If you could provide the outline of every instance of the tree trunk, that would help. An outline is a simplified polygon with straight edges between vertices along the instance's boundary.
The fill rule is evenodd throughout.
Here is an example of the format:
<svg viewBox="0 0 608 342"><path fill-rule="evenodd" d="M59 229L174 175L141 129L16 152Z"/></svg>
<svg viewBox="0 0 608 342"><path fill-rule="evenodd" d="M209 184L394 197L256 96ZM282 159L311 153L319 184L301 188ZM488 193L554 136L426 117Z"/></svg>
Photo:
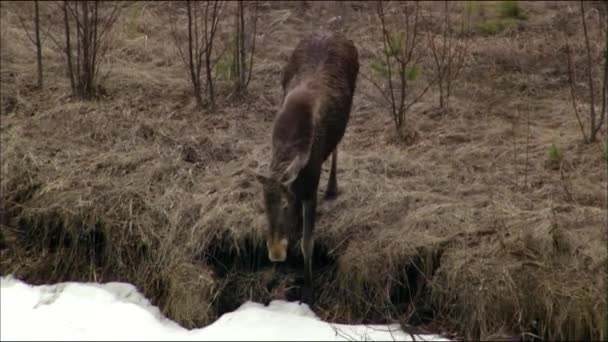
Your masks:
<svg viewBox="0 0 608 342"><path fill-rule="evenodd" d="M255 7L254 5L253 22L253 27L251 35L252 38L251 41L250 56L249 65L247 69L248 73L247 77L245 81L245 87L247 87L251 79L253 66L253 59L255 52L255 44L256 34L258 10L258 0L254 1Z"/></svg>
<svg viewBox="0 0 608 342"><path fill-rule="evenodd" d="M607 119L608 111L607 102L608 104L608 21L605 34L604 57L604 65L601 96L602 96L602 99L600 111L600 116L598 125L597 125L595 134L599 131L602 126ZM608 19L608 1L604 1L605 8L606 12L606 19Z"/></svg>
<svg viewBox="0 0 608 342"><path fill-rule="evenodd" d="M439 75L438 81L440 96L440 107L442 110L445 106L445 102L444 87L443 83L442 74L440 70Z"/></svg>
<svg viewBox="0 0 608 342"><path fill-rule="evenodd" d="M98 43L97 39L98 33L98 8L99 2L95 1L92 13L92 17L90 23L91 30L90 33L90 56L91 60L90 65L90 84L92 88L91 90L94 90L95 83L97 71L96 67L97 63L96 59L98 52Z"/></svg>
<svg viewBox="0 0 608 342"><path fill-rule="evenodd" d="M68 75L70 82L73 96L76 92L76 87L74 77L73 68L72 55L70 37L70 30L68 13L67 6L67 0L63 4L64 20L64 24L66 39L66 51L67 59Z"/></svg>
<svg viewBox="0 0 608 342"><path fill-rule="evenodd" d="M240 17L239 19L241 8L240 3L237 3L237 10L235 14L234 21L235 29L233 59L231 68L233 69L234 75L234 84L235 92L239 93L240 89L240 72L241 74L240 65L241 67L240 58L240 48L239 50L240 44Z"/></svg>
<svg viewBox="0 0 608 342"><path fill-rule="evenodd" d="M585 41L587 62L587 72L589 88L590 98L590 131L589 142L591 143L595 141L596 134L596 124L595 101L594 83L593 80L592 71L593 65L591 57L591 48L590 46L586 23L584 5L584 1L580 1L580 8L582 20L582 23Z"/></svg>
<svg viewBox="0 0 608 342"><path fill-rule="evenodd" d="M42 89L43 85L43 80L42 59L42 55L40 35L40 30L39 7L39 3L37 0L34 2L35 8L35 32L36 38L37 58L38 80L38 89Z"/></svg>
<svg viewBox="0 0 608 342"><path fill-rule="evenodd" d="M215 102L212 69L213 68L211 59L212 57L213 45L216 31L219 20L220 2L215 0L213 3L213 9L210 16L208 11L206 12L204 20L205 48L205 62L207 85L208 94L211 110L215 110ZM211 27L209 29L208 23L209 19L211 23ZM207 4L208 7L209 2Z"/></svg>
<svg viewBox="0 0 608 342"><path fill-rule="evenodd" d="M212 111L215 107L214 91L212 74L211 59L211 51L210 49L205 52L206 56L205 60L206 68L207 86L208 90L208 94L211 107Z"/></svg>
<svg viewBox="0 0 608 342"><path fill-rule="evenodd" d="M83 55L82 68L83 66L82 75L82 79L81 90L84 98L88 99L92 96L91 67L91 51L90 28L88 1L80 1L82 13L82 26L83 30L82 43Z"/></svg>
<svg viewBox="0 0 608 342"><path fill-rule="evenodd" d="M79 20L78 4L75 0L74 5L74 13L73 15L76 20L75 26L76 28L76 62L75 69L76 73L75 77L76 87L76 92L77 96L81 98L83 97L82 88L82 53L82 32Z"/></svg>
<svg viewBox="0 0 608 342"><path fill-rule="evenodd" d="M188 30L188 48L189 66L194 95L199 106L202 106L202 102L200 82L195 72L194 58L193 56L194 52L193 33L192 31L193 29L192 6L190 1L187 1Z"/></svg>
<svg viewBox="0 0 608 342"><path fill-rule="evenodd" d="M239 87L241 92L245 90L246 63L245 48L245 27L244 29L245 23L245 19L244 6L243 1L238 1L239 11L239 41L238 39L239 45L239 53L240 57L239 59L240 65L239 69L240 71L239 78L239 82L240 86Z"/></svg>

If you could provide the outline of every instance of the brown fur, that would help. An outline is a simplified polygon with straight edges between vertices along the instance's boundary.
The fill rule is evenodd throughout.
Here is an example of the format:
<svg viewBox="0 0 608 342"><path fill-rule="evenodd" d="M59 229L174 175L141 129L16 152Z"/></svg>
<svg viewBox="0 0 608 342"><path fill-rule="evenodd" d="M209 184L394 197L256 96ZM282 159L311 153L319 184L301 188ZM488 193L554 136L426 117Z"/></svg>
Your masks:
<svg viewBox="0 0 608 342"><path fill-rule="evenodd" d="M282 85L283 91L283 104L275 119L272 132L272 160L270 166L270 177L258 176L264 187L264 197L269 226L267 244L269 251L269 258L274 261L283 261L285 254L281 249L281 240L288 238L294 229L303 229L301 246L305 262L305 272L306 284L301 296L310 306L313 300L312 287L312 270L311 261L313 249L313 237L316 209L316 196L323 162L333 153L332 163L326 196L333 197L337 194L336 168L337 158L337 147L343 136L349 119L359 68L357 49L351 41L340 35L320 33L303 40L296 47L283 71Z"/></svg>

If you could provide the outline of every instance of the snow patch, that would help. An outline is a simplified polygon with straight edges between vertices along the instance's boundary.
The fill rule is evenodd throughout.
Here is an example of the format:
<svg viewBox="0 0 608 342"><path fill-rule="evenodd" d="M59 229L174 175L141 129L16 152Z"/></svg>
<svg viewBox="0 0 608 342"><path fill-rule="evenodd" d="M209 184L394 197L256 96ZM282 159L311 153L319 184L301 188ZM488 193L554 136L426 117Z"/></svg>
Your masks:
<svg viewBox="0 0 608 342"><path fill-rule="evenodd" d="M114 282L102 284L69 282L52 285L33 286L9 276L0 278L0 340L61 340L65 341L86 340L104 340L108 341L123 340L242 340L246 341L307 340L339 341L350 340L389 340L412 341L411 336L401 331L397 325L356 325L330 324L319 319L307 305L274 300L267 306L259 303L247 302L234 311L225 314L213 323L203 328L189 330L164 317L158 308L154 306L131 284ZM433 335L415 335L416 340L449 341Z"/></svg>

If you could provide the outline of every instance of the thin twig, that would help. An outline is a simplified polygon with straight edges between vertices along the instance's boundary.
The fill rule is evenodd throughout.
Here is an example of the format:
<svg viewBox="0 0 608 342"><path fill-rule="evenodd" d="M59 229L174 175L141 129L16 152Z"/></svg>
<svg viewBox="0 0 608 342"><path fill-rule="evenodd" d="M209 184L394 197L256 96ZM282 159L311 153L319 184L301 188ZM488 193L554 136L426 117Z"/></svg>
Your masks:
<svg viewBox="0 0 608 342"><path fill-rule="evenodd" d="M385 94L385 92L380 85L377 84L373 79L362 72L360 72L359 75L364 79L370 82L378 91L382 96L385 101L389 104L391 103L391 99Z"/></svg>
<svg viewBox="0 0 608 342"><path fill-rule="evenodd" d="M516 131L517 133L516 127L520 117L520 113L518 110L517 120L513 122L513 128L512 126L513 136L513 166L515 170L515 183L516 187L519 187L518 179L517 160L517 148Z"/></svg>
<svg viewBox="0 0 608 342"><path fill-rule="evenodd" d="M172 13L169 16L169 22L170 32L179 55L181 59L185 66L189 65L188 64L183 51L181 40L179 39L175 24L176 21Z"/></svg>
<svg viewBox="0 0 608 342"><path fill-rule="evenodd" d="M252 46L250 54L250 60L247 80L246 81L245 86L246 88L249 84L251 79L252 74L253 62L254 55L256 44L256 31L257 27L258 7L258 1L255 1L255 8L253 16L253 23L252 42Z"/></svg>
<svg viewBox="0 0 608 342"><path fill-rule="evenodd" d="M599 131L605 121L608 114L607 110L608 110L607 106L608 98L608 23L605 26L606 29L604 33L605 37L604 54L604 71L602 89L602 101L601 110L600 121L596 128L597 131ZM608 17L608 2L604 0L605 9ZM601 21L601 14L599 17Z"/></svg>
<svg viewBox="0 0 608 342"><path fill-rule="evenodd" d="M25 20L22 16L17 13L15 13L23 30L26 34L28 38L31 42L32 44L36 44L36 42L34 38L32 37L26 24L25 25Z"/></svg>
<svg viewBox="0 0 608 342"><path fill-rule="evenodd" d="M527 113L527 127L526 148L525 166L524 187L527 187L528 170L529 150L530 130L530 112L528 108L526 115Z"/></svg>
<svg viewBox="0 0 608 342"><path fill-rule="evenodd" d="M581 13L583 30L584 34L584 38L586 48L587 62L587 74L589 87L590 99L590 131L589 142L593 142L595 140L596 126L595 99L594 85L592 73L593 66L591 56L591 51L588 34L585 15L584 5L584 1L580 0L580 9Z"/></svg>
<svg viewBox="0 0 608 342"><path fill-rule="evenodd" d="M383 42L384 48L383 52L385 57L387 67L388 75L388 79L390 99L391 111L396 126L399 131L400 128L400 124L396 115L396 111L394 93L394 89L392 80L392 76L391 63L389 54L393 49L390 44L390 37L386 29L385 19L383 7L383 2L379 1L377 5L377 13L380 20L383 38Z"/></svg>
<svg viewBox="0 0 608 342"><path fill-rule="evenodd" d="M567 59L568 75L570 92L572 103L576 117L578 122L585 142L589 142L582 122L580 118L576 101L575 90L575 79L574 70L571 59L572 59L570 46L567 40L566 42L566 49Z"/></svg>

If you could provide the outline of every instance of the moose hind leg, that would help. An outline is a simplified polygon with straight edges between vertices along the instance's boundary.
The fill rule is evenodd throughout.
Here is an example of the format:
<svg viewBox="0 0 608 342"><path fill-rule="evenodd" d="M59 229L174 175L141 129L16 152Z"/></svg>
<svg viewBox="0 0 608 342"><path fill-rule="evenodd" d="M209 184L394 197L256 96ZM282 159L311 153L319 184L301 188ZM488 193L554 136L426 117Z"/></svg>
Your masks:
<svg viewBox="0 0 608 342"><path fill-rule="evenodd" d="M316 207L316 195L312 199L304 201L303 206L303 233L301 245L302 252L304 259L304 286L302 287L301 294L300 303L304 302L312 308L314 301L314 297L312 275L312 259L314 248L314 239L313 235L314 231Z"/></svg>
<svg viewBox="0 0 608 342"><path fill-rule="evenodd" d="M336 198L338 193L337 186L337 179L336 175L337 169L337 146L332 154L332 158L329 178L328 180L327 189L325 193L325 199L332 199Z"/></svg>

